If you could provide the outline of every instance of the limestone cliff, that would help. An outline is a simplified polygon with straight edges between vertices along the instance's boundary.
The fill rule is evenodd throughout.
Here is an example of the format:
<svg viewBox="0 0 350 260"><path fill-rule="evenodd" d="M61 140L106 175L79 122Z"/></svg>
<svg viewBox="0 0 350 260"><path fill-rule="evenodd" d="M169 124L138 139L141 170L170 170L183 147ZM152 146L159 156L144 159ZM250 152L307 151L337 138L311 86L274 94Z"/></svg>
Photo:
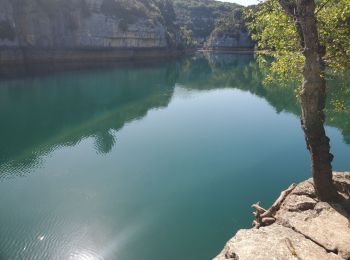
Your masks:
<svg viewBox="0 0 350 260"><path fill-rule="evenodd" d="M142 49L175 50L180 38L176 32L176 26L164 16L173 14L172 5L167 5L164 1L150 0L41 0L0 0L0 59L1 63L16 61L20 57L26 60L33 61L47 58L56 59L72 59L76 56L96 58L101 57L107 59L115 56L128 57L133 56L133 52L118 52L119 49L138 51ZM147 52L145 56L150 56L153 52ZM77 50L81 53L72 52Z"/></svg>
<svg viewBox="0 0 350 260"><path fill-rule="evenodd" d="M245 31L234 29L230 29L228 30L220 33L214 32L210 37L206 45L207 50L208 49L217 50L250 50L254 49L254 43L251 39L248 33Z"/></svg>
<svg viewBox="0 0 350 260"><path fill-rule="evenodd" d="M207 49L220 50L250 50L254 49L255 44L252 40L246 27L246 22L242 13L242 9L236 9L230 17L226 17L218 21L215 28L212 32L205 46Z"/></svg>
<svg viewBox="0 0 350 260"><path fill-rule="evenodd" d="M210 35L215 28L218 21L226 17L230 17L235 10L242 9L243 7L235 3L223 2L212 0L173 0L176 17L176 22L179 26L187 28L191 31L195 41L197 42L198 46L202 46L208 39Z"/></svg>
<svg viewBox="0 0 350 260"><path fill-rule="evenodd" d="M166 57L177 54L187 48L200 47L209 39L208 47L212 49L223 48L251 48L252 43L243 23L238 27L221 34L220 20L228 20L243 7L235 4L218 2L213 0L69 0L0 0L0 65L42 62L52 61L56 62L67 61L106 61L138 59L148 59L154 57Z"/></svg>

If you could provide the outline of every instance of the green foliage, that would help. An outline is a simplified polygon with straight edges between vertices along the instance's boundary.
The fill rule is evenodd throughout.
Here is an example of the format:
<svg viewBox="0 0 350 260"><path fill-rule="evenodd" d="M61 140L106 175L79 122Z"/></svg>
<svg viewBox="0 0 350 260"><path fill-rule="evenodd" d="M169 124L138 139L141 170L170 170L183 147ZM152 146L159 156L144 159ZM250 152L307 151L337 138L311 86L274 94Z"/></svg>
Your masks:
<svg viewBox="0 0 350 260"><path fill-rule="evenodd" d="M172 47L176 46L176 36L179 31L179 27L175 25L176 15L173 7L173 3L169 0L104 0L102 5L101 10L104 14L119 20L119 28L124 31L127 31L129 25L141 20L147 20L147 23L150 23L150 26L154 25L159 24L163 25L166 29L166 34L168 45Z"/></svg>
<svg viewBox="0 0 350 260"><path fill-rule="evenodd" d="M326 62L332 69L336 70L340 70L345 67L350 67L350 0L340 0L336 1L334 0L327 4L326 3L326 0L322 0L320 4L326 4L324 8L319 8L317 15L321 40L323 45L327 46L327 51Z"/></svg>
<svg viewBox="0 0 350 260"><path fill-rule="evenodd" d="M215 29L213 30L212 34L215 34L219 36L223 34L228 31L244 31L246 30L246 26L245 24L246 22L243 15L243 8L238 8L233 11L232 15L228 16L226 16L218 20L215 25Z"/></svg>
<svg viewBox="0 0 350 260"><path fill-rule="evenodd" d="M258 43L258 58L260 69L264 75L264 86L269 93L272 86L283 86L287 89L294 89L294 97L302 79L301 75L304 59L295 27L294 23L283 11L279 5L277 0L269 0L254 8L248 9L244 14L251 21L247 24L254 38ZM326 123L333 126L340 128L347 143L350 143L350 125L347 120L350 116L350 81L348 69L350 65L350 0L317 0L316 14L318 25L320 42L326 49L325 61L327 66L327 96L325 112L326 112Z"/></svg>
<svg viewBox="0 0 350 260"><path fill-rule="evenodd" d="M243 16L243 9L236 9L231 16L223 17L222 19L218 20L215 26L215 30L218 32L225 32L225 31L234 29L235 30L246 30L245 21L244 17Z"/></svg>
<svg viewBox="0 0 350 260"><path fill-rule="evenodd" d="M211 0L173 0L173 2L175 6L179 6L190 9L194 10L197 9L199 10L205 8L203 9L215 11L217 10L220 11L225 11L234 9L238 7L239 7L239 5L234 3L222 2Z"/></svg>
<svg viewBox="0 0 350 260"><path fill-rule="evenodd" d="M4 21L0 21L0 39L4 40L8 39L6 40L14 41L15 37L15 32L14 28L11 23L7 20L2 20Z"/></svg>
<svg viewBox="0 0 350 260"><path fill-rule="evenodd" d="M235 9L242 7L232 3L222 2L211 0L173 0L174 7L178 15L179 23L180 21L181 26L185 27L192 31L195 38L198 37L205 38L209 36L211 32L215 29L215 25L219 20L231 15Z"/></svg>
<svg viewBox="0 0 350 260"><path fill-rule="evenodd" d="M260 65L270 72L264 82L268 82L276 80L280 82L294 80L301 80L301 71L304 60L299 42L299 39L294 22L285 13L280 6L277 0L267 0L256 7L250 8L245 11L245 16L251 21L247 23L253 39L258 42L259 56ZM325 60L330 72L339 72L344 68L350 66L350 0L318 0L317 3L316 13L318 24L320 41L322 45L326 46L326 53ZM266 56L273 56L273 61L269 60Z"/></svg>
<svg viewBox="0 0 350 260"><path fill-rule="evenodd" d="M325 111L326 115L326 123L330 125L338 127L341 131L343 135L344 139L347 144L350 144L350 123L348 119L350 118L350 69L342 70L342 73L328 78L327 87L327 99Z"/></svg>
<svg viewBox="0 0 350 260"><path fill-rule="evenodd" d="M137 19L146 19L150 15L153 10L149 10L145 5L151 6L147 1L143 1L148 4L145 4L140 1L134 0L117 0L119 1L111 0L104 0L101 6L101 11L106 15L119 19L123 21L124 26L128 24L134 23Z"/></svg>
<svg viewBox="0 0 350 260"><path fill-rule="evenodd" d="M234 10L230 16L226 16L220 19L216 22L214 30L212 31L208 40L205 45L206 48L211 48L211 44L217 40L215 39L217 39L225 35L229 35L238 39L240 38L242 32L246 32L247 30L246 25L246 21L243 15L243 8L238 8Z"/></svg>
<svg viewBox="0 0 350 260"><path fill-rule="evenodd" d="M181 27L180 30L180 40L179 49L194 48L197 44L193 37L193 32L189 29L186 27Z"/></svg>

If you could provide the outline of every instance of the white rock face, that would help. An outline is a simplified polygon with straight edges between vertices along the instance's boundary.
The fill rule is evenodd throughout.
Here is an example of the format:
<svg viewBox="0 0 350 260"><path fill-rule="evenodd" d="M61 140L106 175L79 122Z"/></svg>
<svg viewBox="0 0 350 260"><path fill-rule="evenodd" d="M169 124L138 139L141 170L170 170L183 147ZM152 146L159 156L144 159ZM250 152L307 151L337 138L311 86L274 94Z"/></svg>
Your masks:
<svg viewBox="0 0 350 260"><path fill-rule="evenodd" d="M220 34L216 33L213 33L210 37L208 41L208 47L212 49L253 49L254 47L254 43L247 32L236 30L230 30Z"/></svg>
<svg viewBox="0 0 350 260"><path fill-rule="evenodd" d="M126 28L120 27L121 19L106 14L100 9L104 0L71 0L68 7L63 7L59 9L49 10L44 6L40 5L40 1L36 1L0 0L0 22L5 21L10 23L16 34L15 39L8 39L0 37L0 47L11 47L16 46L42 48L163 48L167 47L166 28L159 22L146 18L141 17L127 25Z"/></svg>
<svg viewBox="0 0 350 260"><path fill-rule="evenodd" d="M332 259L350 259L350 215L344 209L346 203L342 205L319 202L316 197L314 188L311 179L299 184L285 200L275 216L276 222L269 226L258 229L241 230L228 242L223 250L214 260L235 259L243 260L258 259L305 259L309 260ZM350 183L350 173L334 173L334 180L339 192L349 201Z"/></svg>
<svg viewBox="0 0 350 260"><path fill-rule="evenodd" d="M258 229L241 230L227 243L225 248L215 260L237 259L242 260L246 259L257 260L278 259L282 260L309 259L342 259L342 258L332 253L328 253L325 249L307 239L302 235L290 229L277 224L276 224Z"/></svg>
<svg viewBox="0 0 350 260"><path fill-rule="evenodd" d="M47 62L87 62L158 58L176 55L178 45L180 40L174 36L174 27L170 32L162 18L162 11L154 5L158 2L151 0L136 0L132 2L117 0L0 0L0 66L4 66L16 64L20 65Z"/></svg>
<svg viewBox="0 0 350 260"><path fill-rule="evenodd" d="M13 20L13 10L12 6L10 2L6 0L0 0L0 22L8 22L11 26L11 27L15 28L15 24ZM18 39L16 38L12 39L8 39L5 37L1 37L1 34L0 37L0 47L3 46L18 46Z"/></svg>

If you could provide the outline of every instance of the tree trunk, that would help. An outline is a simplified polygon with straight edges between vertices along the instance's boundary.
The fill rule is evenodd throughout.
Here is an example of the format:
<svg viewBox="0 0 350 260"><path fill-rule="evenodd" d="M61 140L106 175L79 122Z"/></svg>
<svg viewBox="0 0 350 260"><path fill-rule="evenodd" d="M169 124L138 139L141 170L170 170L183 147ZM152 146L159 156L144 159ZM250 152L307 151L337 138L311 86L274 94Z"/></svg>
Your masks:
<svg viewBox="0 0 350 260"><path fill-rule="evenodd" d="M300 35L303 40L303 54L305 58L305 62L303 70L303 80L302 89L300 93L301 111L302 109L301 121L305 136L307 147L310 152L312 164L312 173L316 192L320 200L327 201L338 200L338 194L332 180L332 164L333 156L330 152L329 138L326 135L324 127L325 115L323 111L325 107L326 93L326 84L324 76L324 63L322 58L324 54L324 48L320 46L315 15L315 4L314 0L296 0L295 8L291 8L290 1L287 2L289 10L285 8L286 0L279 0L282 6L296 21L297 25L301 30L302 35Z"/></svg>

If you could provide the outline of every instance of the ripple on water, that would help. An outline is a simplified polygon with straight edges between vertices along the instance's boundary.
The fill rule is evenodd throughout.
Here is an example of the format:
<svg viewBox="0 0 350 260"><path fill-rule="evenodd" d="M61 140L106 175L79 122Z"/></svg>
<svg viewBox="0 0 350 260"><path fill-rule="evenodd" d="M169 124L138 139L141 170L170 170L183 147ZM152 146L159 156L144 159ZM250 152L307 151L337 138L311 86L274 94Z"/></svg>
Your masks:
<svg viewBox="0 0 350 260"><path fill-rule="evenodd" d="M17 225L8 225L12 228L2 226L0 229L0 259L15 259L38 260L55 259L60 260L64 259L81 260L103 260L93 248L93 242L88 236L89 234L83 229L81 224L68 219L60 218L53 214L49 214L46 218L38 221L36 225L26 225L25 221L19 221L16 216L12 221L18 224Z"/></svg>

